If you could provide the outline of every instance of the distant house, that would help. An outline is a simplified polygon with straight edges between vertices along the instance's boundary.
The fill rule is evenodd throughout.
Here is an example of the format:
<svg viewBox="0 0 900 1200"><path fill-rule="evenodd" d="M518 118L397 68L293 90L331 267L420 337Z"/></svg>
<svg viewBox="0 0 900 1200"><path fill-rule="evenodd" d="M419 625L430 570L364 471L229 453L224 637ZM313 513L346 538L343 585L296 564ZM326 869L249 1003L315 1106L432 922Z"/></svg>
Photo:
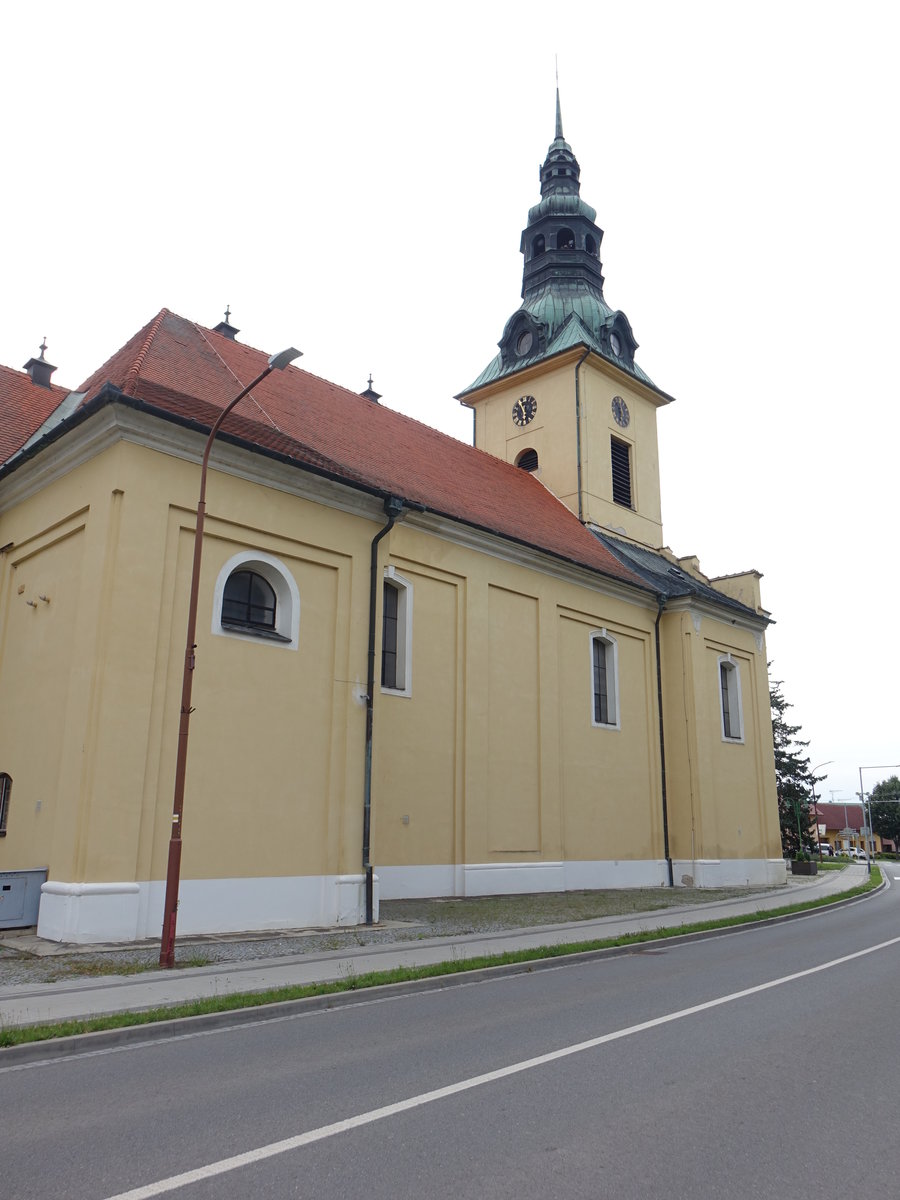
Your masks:
<svg viewBox="0 0 900 1200"><path fill-rule="evenodd" d="M828 842L838 854L843 850L855 849L866 850L866 838L863 830L866 823L863 807L858 801L817 803L813 816L817 824L819 842ZM869 838L869 851L877 853L883 851L892 852L896 849L891 839L883 839L876 833Z"/></svg>
<svg viewBox="0 0 900 1200"><path fill-rule="evenodd" d="M557 116L556 134L541 171L541 197L523 234L523 304L508 320L497 356L460 398L475 411L475 446L465 445L380 404L371 384L361 396L292 366L267 378L228 418L213 450L200 585L178 928L183 933L358 923L377 918L379 897L449 896L605 887L772 884L783 880L765 649L767 621L756 571L713 580L663 546L656 415L671 402L637 365L630 322L604 300L597 215L579 196L579 168ZM212 330L164 309L72 393L12 371L0 375L6 439L0 478L0 774L4 778L0 871L44 871L38 934L60 941L130 940L159 934L169 837L199 463L211 423L267 362L227 320ZM754 486L730 449L719 463L692 462L733 507L752 508Z"/></svg>

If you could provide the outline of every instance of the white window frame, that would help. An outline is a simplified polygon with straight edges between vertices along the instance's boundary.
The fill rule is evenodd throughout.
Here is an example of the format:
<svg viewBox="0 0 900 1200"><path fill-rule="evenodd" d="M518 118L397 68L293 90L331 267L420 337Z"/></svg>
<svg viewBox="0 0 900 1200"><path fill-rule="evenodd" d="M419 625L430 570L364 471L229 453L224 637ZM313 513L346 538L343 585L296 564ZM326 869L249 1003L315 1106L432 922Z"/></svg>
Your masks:
<svg viewBox="0 0 900 1200"><path fill-rule="evenodd" d="M280 649L297 650L299 645L300 599L299 588L290 570L278 558L257 550L236 553L223 565L217 577L214 594L211 632L215 635L272 646ZM238 570L252 570L265 579L274 590L276 598L275 632L280 636L276 639L247 630L234 628L222 623L222 611L225 587L230 576Z"/></svg>
<svg viewBox="0 0 900 1200"><path fill-rule="evenodd" d="M393 565L388 565L384 570L383 584L388 583L395 588L398 594L397 631L397 678L403 680L403 686L391 688L381 684L381 692L387 695L408 697L412 696L412 645L413 583L397 573ZM381 628L383 636L383 610ZM379 667L379 679L382 673Z"/></svg>
<svg viewBox="0 0 900 1200"><path fill-rule="evenodd" d="M745 739L739 663L729 654L718 656L717 665L717 691L719 699L721 736L723 741L730 743L743 743ZM732 728L737 727L738 733L727 734L725 724L725 710L722 684L724 669L727 682L729 706L729 716Z"/></svg>
<svg viewBox="0 0 900 1200"><path fill-rule="evenodd" d="M591 632L589 642L590 711L592 727L619 730L621 725L619 688L618 649L617 641L604 627ZM606 646L606 666L608 706L612 707L614 720L603 722L596 720L594 697L595 693L595 679L594 646L596 642L600 642Z"/></svg>

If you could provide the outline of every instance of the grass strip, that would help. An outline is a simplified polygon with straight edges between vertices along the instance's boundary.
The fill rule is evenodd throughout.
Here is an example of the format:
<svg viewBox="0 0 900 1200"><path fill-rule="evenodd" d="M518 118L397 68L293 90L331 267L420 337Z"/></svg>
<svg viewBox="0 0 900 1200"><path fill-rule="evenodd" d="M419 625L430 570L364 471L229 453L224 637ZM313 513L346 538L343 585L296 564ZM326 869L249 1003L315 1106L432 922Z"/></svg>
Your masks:
<svg viewBox="0 0 900 1200"><path fill-rule="evenodd" d="M37 1025L0 1028L0 1048L89 1033L151 1024L176 1019L258 1007L282 1002L362 990L375 987L470 972L492 967L524 963L599 950L612 949L756 923L820 908L864 894L879 886L882 875L874 863L867 882L834 897L824 897L749 914L701 921L690 925L669 927L632 933L612 938L595 939L447 961L416 967L402 967L347 976L339 980L303 985L291 985L259 992L239 993L201 999L173 1006Z"/></svg>

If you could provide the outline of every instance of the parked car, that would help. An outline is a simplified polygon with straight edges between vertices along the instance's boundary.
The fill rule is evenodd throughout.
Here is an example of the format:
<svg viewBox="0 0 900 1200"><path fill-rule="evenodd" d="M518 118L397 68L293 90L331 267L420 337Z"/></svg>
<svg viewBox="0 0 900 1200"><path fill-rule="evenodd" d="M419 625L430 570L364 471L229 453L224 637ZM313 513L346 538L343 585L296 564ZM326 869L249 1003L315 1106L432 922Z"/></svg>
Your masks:
<svg viewBox="0 0 900 1200"><path fill-rule="evenodd" d="M823 843L820 842L818 847L820 852L823 857L834 857L834 851L830 843L825 842Z"/></svg>
<svg viewBox="0 0 900 1200"><path fill-rule="evenodd" d="M854 847L847 852L850 858L856 861L867 862L867 857L865 853L862 849Z"/></svg>

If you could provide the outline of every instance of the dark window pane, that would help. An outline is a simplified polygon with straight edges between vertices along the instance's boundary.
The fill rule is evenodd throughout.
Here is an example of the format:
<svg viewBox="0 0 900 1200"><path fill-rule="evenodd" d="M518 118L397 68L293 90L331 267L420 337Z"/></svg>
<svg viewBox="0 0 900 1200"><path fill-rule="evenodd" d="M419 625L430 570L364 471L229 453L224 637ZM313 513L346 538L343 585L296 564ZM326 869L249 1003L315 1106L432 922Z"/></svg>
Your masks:
<svg viewBox="0 0 900 1200"><path fill-rule="evenodd" d="M4 773L0 775L0 833L6 833L12 782L11 778L8 774Z"/></svg>
<svg viewBox="0 0 900 1200"><path fill-rule="evenodd" d="M599 639L593 640L594 678L594 720L598 723L609 724L609 705L607 671L607 645Z"/></svg>
<svg viewBox="0 0 900 1200"><path fill-rule="evenodd" d="M226 583L223 596L222 613L222 621L270 629L275 629L276 607L276 598L274 590L265 578L250 570L240 570L232 573Z"/></svg>
<svg viewBox="0 0 900 1200"><path fill-rule="evenodd" d="M389 583L385 583L383 590L382 670L382 686L392 688L402 687L402 681L398 685L397 674L398 614L398 589Z"/></svg>
<svg viewBox="0 0 900 1200"><path fill-rule="evenodd" d="M730 710L729 687L729 669L724 663L720 667L720 674L722 701L724 736L729 737L734 736L732 732L732 723Z"/></svg>

